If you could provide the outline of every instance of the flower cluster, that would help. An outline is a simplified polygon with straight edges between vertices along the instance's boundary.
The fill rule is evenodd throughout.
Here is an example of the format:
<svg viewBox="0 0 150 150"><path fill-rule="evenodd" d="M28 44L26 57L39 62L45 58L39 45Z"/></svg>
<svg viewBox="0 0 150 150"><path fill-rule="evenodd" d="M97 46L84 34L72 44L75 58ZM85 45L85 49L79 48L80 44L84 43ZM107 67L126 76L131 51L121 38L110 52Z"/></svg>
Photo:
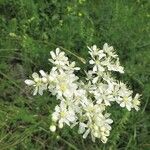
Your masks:
<svg viewBox="0 0 150 150"><path fill-rule="evenodd" d="M56 96L56 98L59 102L59 105L56 106L52 115L52 124L50 127L50 131L55 132L57 127L62 129L66 125L70 126L72 129L75 125L79 127L78 133L83 135L83 138L85 138L90 134L93 141L98 138L104 143L106 143L111 129L111 125L114 121L110 117L110 113L106 112L106 107L110 107L114 102L118 103L122 107L126 107L129 111L133 108L138 111L140 103L139 99L140 95L139 94L133 95L133 91L127 88L126 84L118 81L113 77L112 73L113 71L117 72L124 73L124 69L120 64L118 56L112 46L110 46L106 43L105 43L102 50L95 45L88 47L91 60L89 60L89 64L91 65L91 69L85 72L86 76L84 81L79 80L75 73L77 71L81 69L75 66L75 62L70 62L63 51L62 53L58 47L54 53L54 51L50 51L51 59L48 60L53 64L53 66L48 74L42 70L39 71L40 75L36 73L32 73L33 80L25 80L26 84L34 87L33 95L39 94L42 95L45 90L50 91L52 95Z"/></svg>

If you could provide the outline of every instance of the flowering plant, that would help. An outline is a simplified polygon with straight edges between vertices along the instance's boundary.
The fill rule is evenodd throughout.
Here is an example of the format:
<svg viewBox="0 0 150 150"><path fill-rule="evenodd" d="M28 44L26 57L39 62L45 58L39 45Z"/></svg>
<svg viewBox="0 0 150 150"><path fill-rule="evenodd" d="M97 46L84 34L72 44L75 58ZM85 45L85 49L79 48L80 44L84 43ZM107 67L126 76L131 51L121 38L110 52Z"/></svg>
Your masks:
<svg viewBox="0 0 150 150"><path fill-rule="evenodd" d="M90 134L93 141L95 141L95 138L99 138L103 143L106 143L109 135L110 135L111 125L114 121L110 117L110 113L106 112L106 108L111 106L113 102L117 103L122 107L126 107L129 111L133 108L138 111L140 103L139 99L140 95L139 94L133 95L133 91L127 88L126 84L115 79L112 74L113 71L117 72L124 73L124 68L120 64L118 56L115 52L114 48L105 43L102 50L95 45L88 47L91 58L89 61L92 69L85 71L86 76L84 81L79 80L79 77L75 76L75 72L81 69L75 66L75 62L70 62L66 56L65 57L65 52L60 51L58 47L54 53L54 51L50 51L51 59L48 60L53 64L53 66L48 74L42 70L39 71L40 75L36 73L32 73L33 80L28 79L24 81L28 85L34 87L33 95L39 94L42 95L44 90L49 90L56 98L60 103L56 106L52 115L52 123L49 129L53 132L55 132L57 127L63 128L65 124L72 128L78 125L79 127L78 133L83 134L83 138L85 138Z"/></svg>

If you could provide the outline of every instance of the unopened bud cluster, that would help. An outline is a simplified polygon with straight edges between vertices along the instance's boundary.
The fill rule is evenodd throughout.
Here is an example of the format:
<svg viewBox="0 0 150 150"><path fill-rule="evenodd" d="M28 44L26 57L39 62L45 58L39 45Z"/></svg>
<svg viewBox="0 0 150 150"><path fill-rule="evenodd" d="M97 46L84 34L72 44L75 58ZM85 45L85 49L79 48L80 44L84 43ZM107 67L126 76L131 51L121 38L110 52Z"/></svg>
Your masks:
<svg viewBox="0 0 150 150"><path fill-rule="evenodd" d="M117 72L124 73L124 68L120 64L118 56L115 52L112 46L109 46L106 42L101 50L95 45L88 47L90 56L89 64L91 65L91 69L85 72L85 78L81 81L75 74L76 71L80 70L80 68L75 66L75 62L70 62L64 52L62 52L58 47L54 53L54 51L50 51L51 59L48 60L53 64L53 66L48 74L42 70L39 71L40 75L36 73L32 73L33 80L28 79L24 81L28 85L34 87L33 95L39 94L42 95L45 90L50 91L52 95L54 95L59 102L59 105L55 106L54 111L52 114L52 123L49 129L53 132L55 132L57 128L62 128L66 125L70 126L72 129L75 125L79 127L78 133L83 135L83 138L85 138L90 134L93 141L98 138L104 143L106 143L109 135L110 135L111 125L114 121L110 117L110 113L106 112L106 108L111 106L115 102L121 106L126 108L130 111L134 107L138 112L140 103L139 99L140 95L139 94L133 95L133 91L127 88L126 84L118 81L113 77L112 73Z"/></svg>

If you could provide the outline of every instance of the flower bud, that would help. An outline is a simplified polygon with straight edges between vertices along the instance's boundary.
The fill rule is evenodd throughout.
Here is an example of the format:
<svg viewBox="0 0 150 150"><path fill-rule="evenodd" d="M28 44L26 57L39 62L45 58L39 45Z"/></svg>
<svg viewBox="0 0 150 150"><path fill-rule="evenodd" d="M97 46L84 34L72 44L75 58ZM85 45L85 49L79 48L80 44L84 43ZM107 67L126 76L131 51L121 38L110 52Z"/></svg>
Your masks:
<svg viewBox="0 0 150 150"><path fill-rule="evenodd" d="M58 117L54 115L52 117L52 121L56 122L58 119Z"/></svg>
<svg viewBox="0 0 150 150"><path fill-rule="evenodd" d="M94 125L94 128L97 132L98 130L98 126L96 125Z"/></svg>
<svg viewBox="0 0 150 150"><path fill-rule="evenodd" d="M51 125L50 128L51 131L54 132L56 131L56 126L55 125Z"/></svg>
<svg viewBox="0 0 150 150"><path fill-rule="evenodd" d="M95 132L92 134L96 137L98 137L98 132Z"/></svg>

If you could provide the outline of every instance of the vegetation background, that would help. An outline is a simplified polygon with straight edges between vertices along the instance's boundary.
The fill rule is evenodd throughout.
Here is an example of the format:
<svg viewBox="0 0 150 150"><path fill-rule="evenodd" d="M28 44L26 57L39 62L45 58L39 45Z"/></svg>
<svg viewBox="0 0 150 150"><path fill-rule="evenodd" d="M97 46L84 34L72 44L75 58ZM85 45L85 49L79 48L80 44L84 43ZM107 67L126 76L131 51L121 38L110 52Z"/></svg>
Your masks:
<svg viewBox="0 0 150 150"><path fill-rule="evenodd" d="M42 150L46 149L51 150L128 150L150 150L150 138L149 133L150 125L149 108L150 106L148 102L150 98L150 0L0 0L0 150ZM133 111L129 112L125 109L121 109L115 104L111 110L114 123L113 128L107 144L103 144L98 139L94 144L89 137L85 140L77 132L76 128L72 130L67 127L53 134L48 130L51 123L51 114L56 103L55 98L48 93L44 93L43 97L39 96L32 97L31 90L29 90L24 83L24 80L30 76L35 71L42 69L48 72L51 66L48 62L49 52L57 47L61 47L65 51L72 60L76 60L81 67L88 67L73 55L74 54L84 59L88 59L88 54L87 45L97 44L100 48L106 42L113 45L119 55L122 64L125 68L125 75L118 75L119 79L126 82L134 91L142 94L141 103L141 108L139 112ZM80 77L85 76L80 71Z"/></svg>

